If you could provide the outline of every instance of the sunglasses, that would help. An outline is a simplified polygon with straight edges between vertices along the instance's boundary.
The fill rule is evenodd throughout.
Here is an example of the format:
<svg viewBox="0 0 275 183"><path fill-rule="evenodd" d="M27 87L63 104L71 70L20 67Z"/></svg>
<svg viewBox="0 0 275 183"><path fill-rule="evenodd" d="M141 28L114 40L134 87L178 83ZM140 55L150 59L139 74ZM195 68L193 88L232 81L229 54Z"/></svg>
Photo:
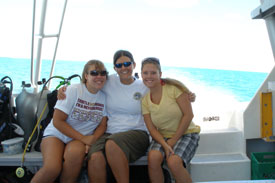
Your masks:
<svg viewBox="0 0 275 183"><path fill-rule="evenodd" d="M117 68L122 68L122 65L124 65L124 67L128 67L133 63L131 62L123 62L125 63L121 63L115 64L116 69Z"/></svg>
<svg viewBox="0 0 275 183"><path fill-rule="evenodd" d="M158 58L153 57L149 57L145 59L142 61L142 64L149 63L155 63L159 65L160 65L160 62Z"/></svg>
<svg viewBox="0 0 275 183"><path fill-rule="evenodd" d="M101 75L101 76L105 76L109 73L106 71L99 71L93 70L91 71L90 72L91 77L92 76L96 76Z"/></svg>

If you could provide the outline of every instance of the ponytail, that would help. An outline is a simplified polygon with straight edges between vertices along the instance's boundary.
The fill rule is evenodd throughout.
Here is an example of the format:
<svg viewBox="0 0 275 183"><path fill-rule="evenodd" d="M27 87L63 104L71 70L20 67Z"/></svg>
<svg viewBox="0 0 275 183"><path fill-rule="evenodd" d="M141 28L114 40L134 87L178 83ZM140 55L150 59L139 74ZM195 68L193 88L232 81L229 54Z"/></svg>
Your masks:
<svg viewBox="0 0 275 183"><path fill-rule="evenodd" d="M169 78L165 78L161 80L166 84L170 85L174 85L175 86L179 89L184 93L188 93L190 92L188 88L181 82L177 80Z"/></svg>

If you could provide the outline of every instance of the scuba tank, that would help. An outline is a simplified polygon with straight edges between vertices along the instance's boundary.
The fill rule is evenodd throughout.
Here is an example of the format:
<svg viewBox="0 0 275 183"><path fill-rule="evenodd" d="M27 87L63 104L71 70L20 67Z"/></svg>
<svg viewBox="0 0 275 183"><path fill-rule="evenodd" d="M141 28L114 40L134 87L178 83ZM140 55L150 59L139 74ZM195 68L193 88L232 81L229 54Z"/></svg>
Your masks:
<svg viewBox="0 0 275 183"><path fill-rule="evenodd" d="M60 76L53 76L47 81L43 80L43 87L41 92L37 94L27 92L25 88L26 86L30 87L30 84L26 85L23 81L23 89L16 99L17 114L18 120L24 127L25 132L24 141L24 151L22 157L21 166L16 169L16 174L18 178L24 177L25 173L24 160L26 151L31 151L32 144L36 139L35 150L40 151L40 145L42 138L43 134L42 134L53 115L54 106L56 102L57 98L57 89L61 86L67 84L69 85L72 78L77 77L81 78L79 75L75 74L67 78L64 78ZM60 82L60 83L52 93L47 89L46 85L52 78L58 78L64 80ZM42 124L41 126L40 121Z"/></svg>
<svg viewBox="0 0 275 183"><path fill-rule="evenodd" d="M24 132L24 140L23 147L24 147L30 137L35 126L38 118L40 116L43 109L47 102L47 94L51 92L47 88L43 88L43 90L38 93L31 93L26 90L25 87L30 87L30 84L25 84L25 82L22 82L22 84L23 88L21 93L17 96L15 100L16 104L17 118L17 123L23 128ZM31 151L32 144L37 138L38 132L36 129L36 131L31 138L30 144L29 145L27 151ZM42 119L44 119L49 111L47 107L42 117Z"/></svg>

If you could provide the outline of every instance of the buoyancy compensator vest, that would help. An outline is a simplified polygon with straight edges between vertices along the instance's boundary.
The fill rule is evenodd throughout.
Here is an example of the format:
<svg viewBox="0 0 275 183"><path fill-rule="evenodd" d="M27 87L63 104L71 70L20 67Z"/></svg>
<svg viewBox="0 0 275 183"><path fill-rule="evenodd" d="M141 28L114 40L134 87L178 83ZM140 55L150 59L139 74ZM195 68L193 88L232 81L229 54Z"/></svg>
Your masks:
<svg viewBox="0 0 275 183"><path fill-rule="evenodd" d="M16 120L14 115L15 111L12 105L12 98L13 84L12 79L8 76L4 76L0 81L0 143L5 140L10 139L16 137L23 136L24 133L21 127L17 124L16 125ZM2 151L2 146L0 146L0 151ZM6 86L9 85L9 87Z"/></svg>
<svg viewBox="0 0 275 183"><path fill-rule="evenodd" d="M51 92L47 88L43 88L43 90L38 93L34 93L28 92L25 88L26 85L23 82L23 88L21 93L16 97L15 102L16 102L17 120L18 124L22 127L25 133L24 134L24 142L23 144L25 145L30 137L35 126L38 118L47 102L47 94ZM38 128L31 138L27 151L31 151L32 144L37 138L38 132ZM46 108L45 112L42 117L41 119L45 118L48 112L48 108Z"/></svg>
<svg viewBox="0 0 275 183"><path fill-rule="evenodd" d="M44 131L49 123L50 123L53 117L54 109L55 103L56 105L57 97L57 89L56 89L52 92L47 94L48 110L49 110L46 117L40 123L39 127L39 131L38 138L35 144L35 148L34 146L35 151L41 152L40 144L41 144L43 136Z"/></svg>

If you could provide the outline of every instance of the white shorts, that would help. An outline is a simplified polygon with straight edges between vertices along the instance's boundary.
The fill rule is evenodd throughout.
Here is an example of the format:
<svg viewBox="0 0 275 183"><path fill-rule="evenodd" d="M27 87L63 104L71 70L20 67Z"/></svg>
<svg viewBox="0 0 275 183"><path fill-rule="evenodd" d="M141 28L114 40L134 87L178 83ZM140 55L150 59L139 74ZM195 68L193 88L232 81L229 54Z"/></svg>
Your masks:
<svg viewBox="0 0 275 183"><path fill-rule="evenodd" d="M66 144L70 142L73 139L69 137L68 137L62 133L54 127L52 121L46 128L44 131L43 136L43 138L47 137L52 136L56 137Z"/></svg>

